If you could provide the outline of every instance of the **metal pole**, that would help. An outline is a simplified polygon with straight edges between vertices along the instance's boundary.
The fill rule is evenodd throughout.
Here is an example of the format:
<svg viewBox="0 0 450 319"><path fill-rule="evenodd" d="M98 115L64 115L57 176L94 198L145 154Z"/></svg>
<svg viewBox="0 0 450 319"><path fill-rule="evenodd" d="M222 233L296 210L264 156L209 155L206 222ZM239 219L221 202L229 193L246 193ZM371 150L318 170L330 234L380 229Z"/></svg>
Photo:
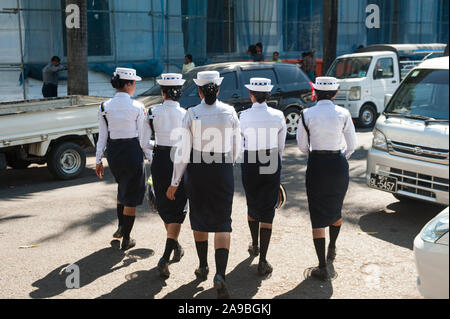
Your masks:
<svg viewBox="0 0 450 319"><path fill-rule="evenodd" d="M20 48L21 66L22 76L23 92L24 100L27 100L26 85L24 73L25 72L24 67L23 51L22 42L22 28L21 17L20 4L20 0L17 0L18 18L19 32Z"/></svg>
<svg viewBox="0 0 450 319"><path fill-rule="evenodd" d="M117 37L116 20L116 16L114 12L115 7L114 5L115 1L111 1L112 12L111 15L110 19L112 20L113 32L113 36L114 54L114 61L116 68L118 64L118 56Z"/></svg>
<svg viewBox="0 0 450 319"><path fill-rule="evenodd" d="M152 53L153 53L152 57L155 58L156 58L155 53L155 33L154 18L154 14L153 16L154 9L153 0L150 0L151 6L151 16L152 34Z"/></svg>
<svg viewBox="0 0 450 319"><path fill-rule="evenodd" d="M169 0L166 0L166 10L164 18L165 18L165 23L166 41L166 72L169 72L169 33L168 24L169 26L168 20Z"/></svg>

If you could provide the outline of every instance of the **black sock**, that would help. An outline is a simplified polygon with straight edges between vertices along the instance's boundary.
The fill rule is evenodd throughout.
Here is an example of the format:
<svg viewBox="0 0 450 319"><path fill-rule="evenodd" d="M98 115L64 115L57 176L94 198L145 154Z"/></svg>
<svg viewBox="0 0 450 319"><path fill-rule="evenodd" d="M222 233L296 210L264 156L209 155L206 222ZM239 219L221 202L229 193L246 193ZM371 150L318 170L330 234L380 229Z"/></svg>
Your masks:
<svg viewBox="0 0 450 319"><path fill-rule="evenodd" d="M335 248L336 242L337 239L340 231L341 226L335 226L331 225L329 228L329 232L330 238L329 248Z"/></svg>
<svg viewBox="0 0 450 319"><path fill-rule="evenodd" d="M166 243L165 249L164 253L162 257L167 261L169 261L170 257L170 256L172 252L177 246L178 242L176 240L169 238L167 238Z"/></svg>
<svg viewBox="0 0 450 319"><path fill-rule="evenodd" d="M250 229L252 240L252 245L254 246L258 246L258 242L259 226L259 222L255 221L248 221L248 224Z"/></svg>
<svg viewBox="0 0 450 319"><path fill-rule="evenodd" d="M266 261L266 257L269 245L272 232L272 229L266 228L261 228L260 231L260 262L262 261Z"/></svg>
<svg viewBox="0 0 450 319"><path fill-rule="evenodd" d="M319 268L322 268L326 266L325 247L325 238L318 238L314 239L314 244L317 256L319 260Z"/></svg>
<svg viewBox="0 0 450 319"><path fill-rule="evenodd" d="M123 238L126 239L130 239L130 234L134 224L135 218L135 216L133 216L123 215Z"/></svg>
<svg viewBox="0 0 450 319"><path fill-rule="evenodd" d="M224 248L220 248L215 251L216 271L216 273L220 275L225 279L225 276L227 264L228 260L229 250Z"/></svg>
<svg viewBox="0 0 450 319"><path fill-rule="evenodd" d="M201 269L208 266L207 258L208 248L208 241L204 241L200 242L195 242L198 256Z"/></svg>
<svg viewBox="0 0 450 319"><path fill-rule="evenodd" d="M122 226L123 226L123 217L124 205L120 204L117 204L117 215L118 219L119 227Z"/></svg>

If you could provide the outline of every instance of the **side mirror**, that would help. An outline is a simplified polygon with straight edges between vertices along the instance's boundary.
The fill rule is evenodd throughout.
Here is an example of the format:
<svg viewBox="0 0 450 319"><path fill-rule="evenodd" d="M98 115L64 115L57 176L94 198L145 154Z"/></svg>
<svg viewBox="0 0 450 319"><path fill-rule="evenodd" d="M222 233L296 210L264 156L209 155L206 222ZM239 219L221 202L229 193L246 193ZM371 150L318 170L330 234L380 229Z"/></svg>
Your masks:
<svg viewBox="0 0 450 319"><path fill-rule="evenodd" d="M374 79L379 79L383 77L383 69L376 69Z"/></svg>
<svg viewBox="0 0 450 319"><path fill-rule="evenodd" d="M384 99L384 107L388 107L387 106L393 95L394 94L385 94Z"/></svg>

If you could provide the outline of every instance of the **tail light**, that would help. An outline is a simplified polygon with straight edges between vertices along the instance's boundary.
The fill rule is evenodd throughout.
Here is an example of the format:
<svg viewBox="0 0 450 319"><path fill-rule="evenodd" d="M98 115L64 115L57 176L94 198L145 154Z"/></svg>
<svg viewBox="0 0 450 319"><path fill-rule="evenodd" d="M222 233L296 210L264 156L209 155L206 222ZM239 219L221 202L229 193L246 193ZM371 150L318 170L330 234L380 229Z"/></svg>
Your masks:
<svg viewBox="0 0 450 319"><path fill-rule="evenodd" d="M309 80L309 84L311 88L311 100L312 102L316 101L316 96L314 87L312 82L310 81Z"/></svg>

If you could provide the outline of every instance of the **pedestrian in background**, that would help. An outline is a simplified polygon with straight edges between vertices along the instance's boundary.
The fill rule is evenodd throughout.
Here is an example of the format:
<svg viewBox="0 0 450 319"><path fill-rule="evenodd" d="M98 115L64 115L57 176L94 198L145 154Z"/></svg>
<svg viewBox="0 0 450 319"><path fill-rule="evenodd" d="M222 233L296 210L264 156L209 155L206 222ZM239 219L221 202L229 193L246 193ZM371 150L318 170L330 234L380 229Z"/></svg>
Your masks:
<svg viewBox="0 0 450 319"><path fill-rule="evenodd" d="M315 52L316 51L312 50L308 52L304 58L304 70L307 74L307 75L310 79L310 80L314 82L315 80L316 61L315 60Z"/></svg>
<svg viewBox="0 0 450 319"><path fill-rule="evenodd" d="M214 243L215 249L216 273L213 281L219 299L230 297L225 280L231 239L231 218L234 190L233 164L239 155L240 143L240 136L239 121L234 107L223 103L217 100L219 89L223 79L217 71L205 71L199 73L194 81L198 87L198 92L203 101L195 107L189 108L184 120L183 127L186 131L186 135L179 149L182 153L183 158L175 162L171 186L167 191L167 197L172 200L177 200L175 195L185 171L185 185L189 201L191 226L194 233L194 237L200 264L195 273L199 279L206 280L209 271L207 259L208 247L208 233L215 233Z"/></svg>
<svg viewBox="0 0 450 319"><path fill-rule="evenodd" d="M193 58L191 54L187 54L185 57L185 60L182 69L182 73L184 74L190 71L194 68L195 68L195 65L193 61Z"/></svg>
<svg viewBox="0 0 450 319"><path fill-rule="evenodd" d="M319 262L319 266L312 269L311 276L324 280L328 279L327 262L333 262L336 256L336 242L342 223L342 207L349 183L349 166L347 161L357 147L357 139L352 119L349 111L332 103L338 92L339 85L336 78L330 77L318 77L314 85L318 102L315 106L307 109L303 112L297 133L297 142L300 150L308 156L306 183L308 202L313 232L313 239L316 252ZM325 251L325 227L329 227L330 240L326 257ZM346 150L341 150L343 135L346 142Z"/></svg>
<svg viewBox="0 0 450 319"><path fill-rule="evenodd" d="M174 130L181 128L186 111L180 105L178 101L181 96L182 92L181 88L185 81L180 74L162 74L161 79L157 81L161 88L161 92L164 102L155 106L149 110L144 122L141 146L148 160L152 163L151 167L151 171L156 200L156 206L159 214L164 223L167 233L166 245L163 255L158 263L158 269L161 277L166 279L170 277L169 265L170 255L174 252L173 261L178 263L185 253L178 241L179 234L186 215L186 207L187 199L182 179L175 195L175 201L168 200L166 192L171 183L173 171L173 162L171 156L173 148L178 141L171 138L171 135ZM154 132L155 138L155 146L150 142L150 138ZM152 159L152 151L155 152Z"/></svg>
<svg viewBox="0 0 450 319"><path fill-rule="evenodd" d="M273 53L272 62L279 63L283 62L282 61L279 57L279 51L278 53L277 51Z"/></svg>
<svg viewBox="0 0 450 319"><path fill-rule="evenodd" d="M255 46L256 50L256 54L254 56L254 61L257 62L263 62L265 59L263 52L263 46L261 42L258 42Z"/></svg>
<svg viewBox="0 0 450 319"><path fill-rule="evenodd" d="M272 273L273 269L266 258L272 232L272 226L279 195L281 172L281 162L284 149L287 131L284 113L268 106L266 102L273 87L270 79L262 78L250 78L250 84L246 85L250 92L250 97L253 104L251 108L241 113L240 122L244 145L244 160L241 165L242 175L242 181L246 196L248 211L248 223L252 239L248 250L251 256L260 256L258 267L258 274L265 275Z"/></svg>
<svg viewBox="0 0 450 319"><path fill-rule="evenodd" d="M142 204L145 193L145 181L143 163L143 152L140 145L141 134L144 120L144 104L132 99L136 89L136 81L141 81L140 77L136 75L136 70L125 68L117 68L111 81L112 86L118 91L114 97L100 106L99 115L99 133L96 156L96 174L102 180L104 173L104 168L102 161L105 150L109 167L118 185L117 204L117 212L119 227L112 237L123 238L121 249L126 250L135 246L136 241L129 237L134 224L136 213L136 207Z"/></svg>
<svg viewBox="0 0 450 319"><path fill-rule="evenodd" d="M42 71L43 81L42 93L44 98L54 97L58 97L58 72L60 72L67 69L67 67L60 64L60 58L57 56L53 56L50 62L44 67Z"/></svg>

